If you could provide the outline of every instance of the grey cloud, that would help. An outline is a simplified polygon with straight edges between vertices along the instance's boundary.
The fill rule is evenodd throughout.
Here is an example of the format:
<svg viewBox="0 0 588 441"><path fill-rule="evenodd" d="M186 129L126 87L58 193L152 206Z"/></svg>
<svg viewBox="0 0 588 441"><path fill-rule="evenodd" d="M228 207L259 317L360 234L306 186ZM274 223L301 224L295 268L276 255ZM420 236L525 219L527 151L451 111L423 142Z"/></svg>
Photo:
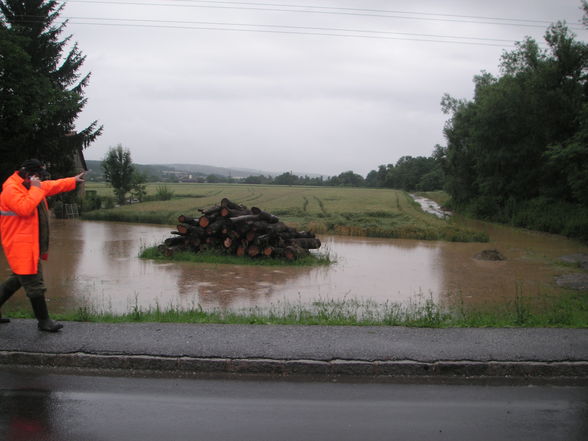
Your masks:
<svg viewBox="0 0 588 441"><path fill-rule="evenodd" d="M441 113L439 102L444 92L463 99L473 95L472 77L483 70L496 73L502 48L393 40L282 34L152 28L83 26L73 23L67 28L87 56L85 68L93 72L87 93L88 104L79 121L79 127L97 118L105 127L104 135L87 150L88 159L101 159L109 146L121 143L130 148L135 162L197 162L220 166L238 166L276 171L295 170L334 175L350 169L363 173L405 155L429 155L436 143L444 143L442 131L446 116ZM540 38L545 29L438 21L416 21L354 15L343 16L197 8L158 8L72 3L65 8L71 16L82 16L291 25L296 26L365 29L435 35L460 35L521 40L529 33ZM580 18L578 0L497 0L490 2L460 0L404 2L347 0L331 4L339 7L408 10L435 13L537 19ZM310 4L293 0L287 4Z"/></svg>

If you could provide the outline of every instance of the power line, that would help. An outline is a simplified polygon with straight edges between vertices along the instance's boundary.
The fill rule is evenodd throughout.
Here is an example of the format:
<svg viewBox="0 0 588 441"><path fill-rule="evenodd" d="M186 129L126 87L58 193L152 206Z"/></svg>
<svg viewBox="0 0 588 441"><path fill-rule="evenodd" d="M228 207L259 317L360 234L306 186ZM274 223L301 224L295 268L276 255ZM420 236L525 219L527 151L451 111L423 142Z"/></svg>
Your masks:
<svg viewBox="0 0 588 441"><path fill-rule="evenodd" d="M268 33L301 35L335 37L358 38L389 40L414 41L419 42L444 43L449 43L467 45L483 46L500 47L504 49L505 45L488 43L461 41L456 41L420 38L395 37L370 35L348 34L344 34L328 32L306 32L290 30L250 29L241 29L221 27L214 27L212 23L208 26L204 25L200 26L177 26L165 25L143 24L100 23L100 22L76 22L69 22L76 25L91 25L100 26L123 27L175 29L186 30L226 31L239 32Z"/></svg>
<svg viewBox="0 0 588 441"><path fill-rule="evenodd" d="M474 24L500 25L522 27L544 28L548 21L500 18L496 18L427 13L377 10L345 8L306 6L283 4L274 4L218 1L208 0L181 0L184 4L158 3L149 3L137 1L79 0L69 0L69 3L82 3L99 4L122 5L197 8L228 9L279 12L359 16L363 16L415 20L443 22L454 22ZM414 17L394 15L399 13L406 14L412 14L429 15L438 17ZM582 30L584 29L569 25L570 29ZM318 10L309 8L321 8L330 10ZM475 18L475 20L464 20L464 18ZM439 17L456 17L454 18L437 18ZM193 4L197 2L208 4ZM308 8L306 9L291 9L293 8ZM483 20L495 20L493 21L481 21Z"/></svg>
<svg viewBox="0 0 588 441"><path fill-rule="evenodd" d="M457 40L470 40L508 43L512 43L512 40L506 39L475 37L430 34L384 31L360 29L336 28L283 25L218 22L174 20L144 19L109 18L64 16L63 18L70 20L97 20L101 22L112 21L136 23L141 22L150 24L199 25L253 27L280 29L288 29L318 31L357 33L377 34L394 35L414 37L439 38ZM130 23L118 23L122 26Z"/></svg>
<svg viewBox="0 0 588 441"><path fill-rule="evenodd" d="M61 25L67 24L117 27L140 28L149 28L216 31L248 32L303 35L314 36L359 38L408 41L439 43L449 43L467 45L501 47L512 46L512 44L506 45L502 44L486 43L479 41L465 41L466 39L510 42L510 40L488 39L469 37L448 36L424 34L397 33L385 31L379 31L348 29L293 26L281 25L264 25L218 22L202 22L126 19L71 17L67 17L62 21L56 23ZM20 24L36 23L35 16L19 21ZM239 29L234 27L264 27L273 29ZM361 33L383 34L400 35L396 37L381 35L361 35ZM105 20L118 21L131 21L131 23L109 23ZM343 34L337 32L356 32ZM191 23L196 26L186 26ZM443 37L447 40L439 40ZM233 26L232 28L225 26ZM98 20L98 22L91 21Z"/></svg>
<svg viewBox="0 0 588 441"><path fill-rule="evenodd" d="M502 21L523 22L549 24L553 21L548 20L493 17L451 14L410 11L373 9L363 8L352 8L325 6L305 5L280 4L270 3L260 3L233 1L209 0L174 0L178 2L199 3L228 4L233 4L255 6L287 7L317 9L351 11L387 13L421 15L430 16L451 17L477 19Z"/></svg>

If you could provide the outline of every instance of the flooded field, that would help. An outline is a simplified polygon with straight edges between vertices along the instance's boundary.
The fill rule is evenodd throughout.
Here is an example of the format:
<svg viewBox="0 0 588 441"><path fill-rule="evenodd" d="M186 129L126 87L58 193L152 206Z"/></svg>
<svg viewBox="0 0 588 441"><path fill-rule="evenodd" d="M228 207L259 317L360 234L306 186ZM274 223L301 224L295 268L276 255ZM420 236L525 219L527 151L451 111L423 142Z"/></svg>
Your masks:
<svg viewBox="0 0 588 441"><path fill-rule="evenodd" d="M574 269L554 264L561 255L588 252L588 247L558 236L530 232L478 222L469 222L469 227L484 230L490 234L491 243L460 243L322 236L322 252L328 252L337 262L329 267L276 267L166 263L138 259L141 248L158 244L170 235L171 227L148 225L53 219L52 223L50 257L44 268L51 310L56 312L74 309L81 305L93 307L96 311L128 312L135 307L200 306L205 309L236 309L277 304L281 302L300 303L330 299L370 299L380 302L407 302L419 296L431 297L441 303L458 294L468 303L498 302L514 298L517 292L527 295L561 292L554 282L554 276ZM480 250L496 248L506 257L505 261L481 261L473 258ZM5 311L28 306L28 302L22 290L4 306ZM0 259L0 269L5 276L9 270L3 255Z"/></svg>

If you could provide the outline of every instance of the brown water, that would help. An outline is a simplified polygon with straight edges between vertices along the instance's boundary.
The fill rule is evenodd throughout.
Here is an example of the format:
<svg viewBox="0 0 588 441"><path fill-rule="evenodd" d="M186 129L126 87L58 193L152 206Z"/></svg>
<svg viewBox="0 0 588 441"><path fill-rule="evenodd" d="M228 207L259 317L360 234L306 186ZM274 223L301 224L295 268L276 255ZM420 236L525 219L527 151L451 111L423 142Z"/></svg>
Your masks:
<svg viewBox="0 0 588 441"><path fill-rule="evenodd" d="M170 228L161 226L70 220L52 220L50 259L43 264L51 310L56 312L74 309L81 305L90 306L99 311L128 312L134 307L201 306L205 309L234 309L290 303L304 303L321 299L370 299L380 302L406 302L418 296L426 296L444 302L449 294L461 293L465 301L472 303L501 301L505 298L513 298L518 291L530 296L542 292L561 292L554 284L554 275L573 270L553 264L559 256L588 251L588 247L562 237L525 231L477 222L470 222L470 227L488 231L491 243L454 243L425 241L322 236L322 251L328 251L338 262L327 267L268 267L179 263L163 263L139 259L138 255L142 247L159 244L170 235ZM507 257L505 262L488 262L472 259L477 252L496 247ZM29 305L21 290L4 308L8 310ZM0 270L7 274L9 270L3 255L0 259Z"/></svg>

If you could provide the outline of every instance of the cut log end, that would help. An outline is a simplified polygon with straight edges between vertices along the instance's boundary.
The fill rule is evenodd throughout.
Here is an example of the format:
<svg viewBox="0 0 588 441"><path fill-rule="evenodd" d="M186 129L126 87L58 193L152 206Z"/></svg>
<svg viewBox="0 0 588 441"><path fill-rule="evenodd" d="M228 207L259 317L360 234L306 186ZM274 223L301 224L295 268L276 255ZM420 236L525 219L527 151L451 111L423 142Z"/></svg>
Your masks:
<svg viewBox="0 0 588 441"><path fill-rule="evenodd" d="M284 252L284 256L287 260L292 261L294 261L309 254L308 250L301 248L297 246L289 246L285 248Z"/></svg>
<svg viewBox="0 0 588 441"><path fill-rule="evenodd" d="M247 253L250 257L254 257L259 255L260 253L260 249L256 245L252 245L247 248Z"/></svg>

